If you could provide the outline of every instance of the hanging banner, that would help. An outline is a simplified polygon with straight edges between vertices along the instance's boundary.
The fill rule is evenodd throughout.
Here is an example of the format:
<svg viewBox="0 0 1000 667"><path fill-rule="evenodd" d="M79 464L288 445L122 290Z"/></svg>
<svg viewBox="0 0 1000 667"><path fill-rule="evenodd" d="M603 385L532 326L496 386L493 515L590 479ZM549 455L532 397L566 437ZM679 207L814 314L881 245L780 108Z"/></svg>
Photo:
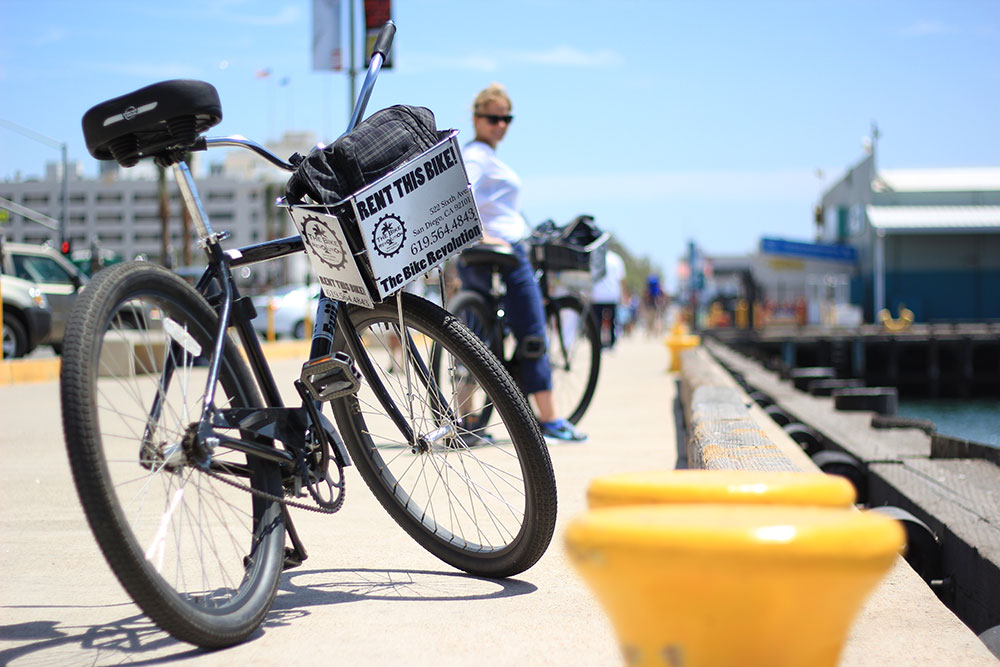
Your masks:
<svg viewBox="0 0 1000 667"><path fill-rule="evenodd" d="M482 238L482 230L478 211L470 188L454 132L449 138L354 195L351 202L362 233L373 275L380 297L385 298Z"/></svg>
<svg viewBox="0 0 1000 667"><path fill-rule="evenodd" d="M303 239L312 268L325 295L332 299L355 304L369 308L373 307L373 302L366 289L356 260L349 251L349 247L338 217L300 208L290 207L289 211L293 221Z"/></svg>
<svg viewBox="0 0 1000 667"><path fill-rule="evenodd" d="M313 0L312 62L312 70L326 71L331 70L338 71L342 70L342 59L341 0Z"/></svg>
<svg viewBox="0 0 1000 667"><path fill-rule="evenodd" d="M391 0L364 0L364 7L366 34L365 49L365 65L369 65L371 53L380 30L387 21L391 20ZM392 54L395 50L392 47L383 64L383 68L392 67Z"/></svg>

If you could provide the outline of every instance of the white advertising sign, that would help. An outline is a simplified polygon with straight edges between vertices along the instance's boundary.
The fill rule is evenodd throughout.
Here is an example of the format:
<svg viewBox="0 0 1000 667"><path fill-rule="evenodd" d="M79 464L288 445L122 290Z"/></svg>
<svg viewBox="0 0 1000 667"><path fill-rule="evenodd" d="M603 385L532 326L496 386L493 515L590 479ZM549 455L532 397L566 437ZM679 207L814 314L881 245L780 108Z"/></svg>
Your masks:
<svg viewBox="0 0 1000 667"><path fill-rule="evenodd" d="M481 224L461 158L457 140L454 133L450 138L355 194L351 201L360 226L380 298L384 298L439 265L462 249L482 238Z"/></svg>
<svg viewBox="0 0 1000 667"><path fill-rule="evenodd" d="M325 295L331 299L352 303L371 309L374 304L364 285L356 260L351 254L339 220L334 216L308 210L292 207L289 212L303 239L313 269Z"/></svg>

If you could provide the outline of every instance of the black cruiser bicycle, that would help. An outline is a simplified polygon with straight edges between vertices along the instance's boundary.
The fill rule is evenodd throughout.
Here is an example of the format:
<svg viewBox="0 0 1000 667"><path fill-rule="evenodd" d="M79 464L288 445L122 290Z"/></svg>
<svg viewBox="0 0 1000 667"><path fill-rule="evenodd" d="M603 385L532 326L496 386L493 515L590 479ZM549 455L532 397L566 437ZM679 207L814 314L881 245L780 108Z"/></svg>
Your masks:
<svg viewBox="0 0 1000 667"><path fill-rule="evenodd" d="M487 269L491 279L488 293L464 288L448 299L446 307L485 343L517 381L521 358L548 353L552 373L553 396L558 414L575 424L580 421L589 407L596 390L600 369L602 346L599 324L592 314L588 300L581 299L580 294L589 294L592 280L603 275L606 246L611 234L601 232L585 246L570 243L561 237L562 230L549 220L535 229L529 240L531 259L542 294L546 321L545 341L527 340L517 343L507 321L503 298L506 291L501 277L504 271L517 266L517 258L509 247L481 244L463 250L457 260L465 265ZM557 290L552 283L559 272L583 278L583 291ZM475 429L476 418L488 423L492 406L487 404L478 413L467 415L466 423ZM593 220L588 216L580 216L578 220Z"/></svg>
<svg viewBox="0 0 1000 667"><path fill-rule="evenodd" d="M70 319L62 363L61 394L65 439L79 498L99 547L124 588L151 619L174 637L206 648L239 643L260 625L272 604L282 570L302 563L307 553L292 524L291 508L333 514L344 502L345 467L354 464L382 505L416 541L447 563L477 576L513 576L534 564L550 543L556 518L556 487L548 452L528 405L498 361L466 327L438 306L407 293L374 294L368 307L323 296L317 313L311 357L294 383L301 403L285 406L251 322L254 307L233 282L233 269L314 249L299 235L240 248L223 249L225 234L212 231L183 154L219 146L247 148L288 172L296 168L243 137L205 138L202 133L222 119L216 89L199 81L167 81L97 105L84 116L84 131L90 153L131 167L143 156L171 165L207 257L208 268L194 287L163 267L146 262L119 264L100 272L81 295ZM314 220L339 220L350 257L370 271L356 217L343 203L305 209ZM389 22L380 35L347 132L358 126L395 29ZM468 405L492 406L489 441L462 428ZM445 364L431 370L431 351L445 355ZM374 288L374 276L365 274L358 292ZM332 409L333 422L321 413L325 403Z"/></svg>

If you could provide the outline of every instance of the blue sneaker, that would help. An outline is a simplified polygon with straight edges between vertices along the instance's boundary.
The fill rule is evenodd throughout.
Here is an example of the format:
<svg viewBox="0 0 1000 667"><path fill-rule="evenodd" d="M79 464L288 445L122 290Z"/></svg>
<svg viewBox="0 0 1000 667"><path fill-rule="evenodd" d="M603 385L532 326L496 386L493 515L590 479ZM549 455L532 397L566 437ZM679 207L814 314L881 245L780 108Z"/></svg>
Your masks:
<svg viewBox="0 0 1000 667"><path fill-rule="evenodd" d="M548 444L571 443L582 443L588 441L588 436L577 430L573 424L564 419L558 419L550 422L541 422L541 429L545 439Z"/></svg>

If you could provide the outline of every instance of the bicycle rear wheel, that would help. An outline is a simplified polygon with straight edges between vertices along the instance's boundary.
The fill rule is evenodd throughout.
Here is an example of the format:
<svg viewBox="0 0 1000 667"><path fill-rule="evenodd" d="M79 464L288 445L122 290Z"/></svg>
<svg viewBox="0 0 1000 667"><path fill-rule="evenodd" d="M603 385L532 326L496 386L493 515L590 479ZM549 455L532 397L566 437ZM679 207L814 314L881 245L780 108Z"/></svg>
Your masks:
<svg viewBox="0 0 1000 667"><path fill-rule="evenodd" d="M207 378L206 362L213 346L218 318L207 302L173 272L145 262L119 264L100 273L79 296L68 325L61 374L61 394L65 439L78 495L95 538L115 575L139 607L160 627L177 638L206 648L238 644L259 626L273 601L283 563L284 523L281 503L234 487L226 480L280 497L282 493L279 467L218 446L208 453L183 441L190 425L200 419ZM247 366L232 340L227 338L214 401L218 408L257 407L262 404Z"/></svg>
<svg viewBox="0 0 1000 667"><path fill-rule="evenodd" d="M507 359L513 359L513 348L508 358L504 348L505 338L502 324L498 319L496 310L482 294L470 290L461 291L449 302L447 310L472 331L501 362L510 373L515 372ZM477 405L467 404L463 418L464 425L472 430L488 423L492 416L492 404L489 400ZM440 373L442 368L443 348L437 346L432 350L431 367L435 373Z"/></svg>
<svg viewBox="0 0 1000 667"><path fill-rule="evenodd" d="M599 374L602 348L599 329L590 311L578 297L568 296L554 299L546 305L546 331L549 358L552 372L553 396L557 413L575 424L583 417L595 393Z"/></svg>
<svg viewBox="0 0 1000 667"><path fill-rule="evenodd" d="M535 563L550 543L556 518L556 486L550 459L536 421L524 398L498 360L453 316L427 300L403 293L403 330L401 333L395 297L372 309L350 308L346 315L359 337L360 347L345 340L342 317L335 348L348 348L364 378L359 394L332 402L334 413L359 472L385 509L421 545L447 563L478 576L503 577L520 573ZM482 405L489 405L491 417L470 430L462 419L470 409L482 414ZM440 351L438 372L430 361L435 349ZM407 342L404 366L404 350L399 341Z"/></svg>

